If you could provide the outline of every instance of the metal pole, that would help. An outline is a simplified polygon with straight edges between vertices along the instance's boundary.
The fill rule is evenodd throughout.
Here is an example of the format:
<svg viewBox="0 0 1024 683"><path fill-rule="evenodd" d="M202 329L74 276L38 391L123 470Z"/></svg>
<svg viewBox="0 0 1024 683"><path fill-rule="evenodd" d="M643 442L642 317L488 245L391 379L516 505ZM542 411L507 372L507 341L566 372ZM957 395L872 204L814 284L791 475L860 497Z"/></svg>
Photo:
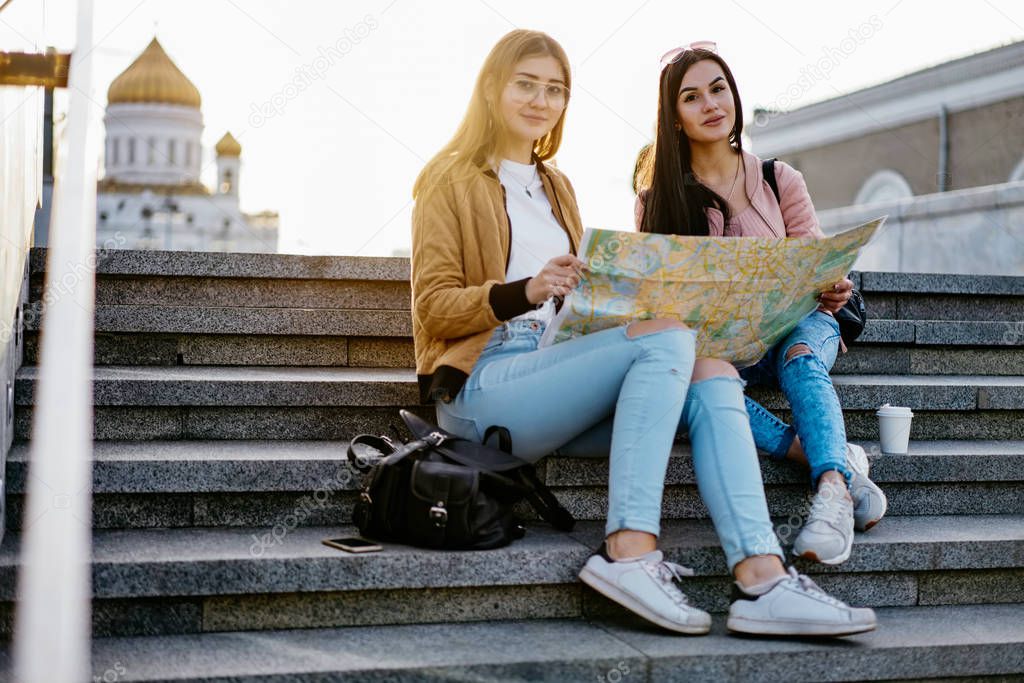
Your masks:
<svg viewBox="0 0 1024 683"><path fill-rule="evenodd" d="M69 683L90 680L92 476L92 379L95 278L97 134L92 128L92 70L87 51L93 46L93 0L78 1L76 46L70 70L68 127L62 143L62 173L56 184L48 262L39 365L34 404L30 455L33 473L29 479L24 519L34 521L23 531L14 635L14 680L26 683Z"/></svg>

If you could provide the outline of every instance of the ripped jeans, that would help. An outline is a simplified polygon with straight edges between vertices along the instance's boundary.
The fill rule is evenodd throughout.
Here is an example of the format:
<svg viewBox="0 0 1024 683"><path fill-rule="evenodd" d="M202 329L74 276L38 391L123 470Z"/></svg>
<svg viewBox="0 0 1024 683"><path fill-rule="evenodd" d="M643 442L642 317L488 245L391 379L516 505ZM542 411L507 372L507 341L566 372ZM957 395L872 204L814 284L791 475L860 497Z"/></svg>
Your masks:
<svg viewBox="0 0 1024 683"><path fill-rule="evenodd" d="M840 336L838 323L832 315L815 310L803 319L785 339L773 346L758 364L744 369L739 373L749 384L780 388L790 404L793 426L787 425L751 398L745 397L752 433L757 447L776 459L784 459L794 439L798 435L810 466L811 485L815 488L821 475L828 470L839 471L849 482L850 476L846 461L846 434L842 410L829 374L838 354ZM787 360L790 349L801 344L809 347L810 353L798 354Z"/></svg>
<svg viewBox="0 0 1024 683"><path fill-rule="evenodd" d="M742 380L718 377L691 384L696 338L691 330L669 329L629 338L626 326L594 333L539 350L538 343L545 326L535 321L516 321L497 327L462 389L450 403L437 403L438 424L445 430L479 442L488 426L501 425L509 429L514 453L533 462L548 454L609 457L609 498L606 534L627 529L659 535L664 481L673 441L681 430L690 431L697 484L721 539L730 568L746 557L763 554L783 556L770 521L754 444L742 396Z"/></svg>

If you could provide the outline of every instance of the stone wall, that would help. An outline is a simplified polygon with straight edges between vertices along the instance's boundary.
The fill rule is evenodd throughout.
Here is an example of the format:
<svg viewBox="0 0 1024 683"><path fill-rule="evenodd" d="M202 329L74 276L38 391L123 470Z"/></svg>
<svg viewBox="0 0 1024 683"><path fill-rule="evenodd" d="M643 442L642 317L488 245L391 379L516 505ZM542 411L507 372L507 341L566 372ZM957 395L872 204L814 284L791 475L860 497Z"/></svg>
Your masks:
<svg viewBox="0 0 1024 683"><path fill-rule="evenodd" d="M853 206L817 212L825 234L834 234L881 215L889 216L883 229L865 249L854 266L855 270L933 273L956 273L1002 275L1024 275L1024 181L915 197L890 203Z"/></svg>
<svg viewBox="0 0 1024 683"><path fill-rule="evenodd" d="M851 205L863 185L875 172L885 169L896 171L906 179L915 195L935 193L939 188L939 120L937 111L935 117L820 146L778 155L782 159L802 172L818 209L829 209ZM1007 182L1024 155L1024 98L1012 99L949 114L949 162L947 189L956 190Z"/></svg>

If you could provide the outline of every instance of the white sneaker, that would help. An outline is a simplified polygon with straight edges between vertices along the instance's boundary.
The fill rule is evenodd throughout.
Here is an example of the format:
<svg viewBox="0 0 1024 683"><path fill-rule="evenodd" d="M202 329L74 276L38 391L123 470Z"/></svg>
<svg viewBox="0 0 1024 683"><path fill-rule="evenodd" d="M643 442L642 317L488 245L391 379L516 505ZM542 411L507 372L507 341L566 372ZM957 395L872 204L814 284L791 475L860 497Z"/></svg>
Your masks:
<svg viewBox="0 0 1024 683"><path fill-rule="evenodd" d="M692 570L677 564L664 561L662 551L652 551L636 558L612 560L603 544L601 549L589 558L579 574L581 580L608 598L661 627L680 633L691 634L706 634L710 630L711 618L708 613L688 604L688 598L678 587L675 582L685 576L693 576Z"/></svg>
<svg viewBox="0 0 1024 683"><path fill-rule="evenodd" d="M734 600L730 606L727 627L731 631L750 634L800 636L838 636L855 634L876 629L876 616L871 608L851 608L843 602L826 594L809 578L790 567L787 574L767 590L757 595L748 594L735 584L733 591Z"/></svg>
<svg viewBox="0 0 1024 683"><path fill-rule="evenodd" d="M853 504L844 485L832 483L822 484L815 496L807 519L794 543L793 553L799 556L828 565L837 565L847 560L851 554L854 530Z"/></svg>
<svg viewBox="0 0 1024 683"><path fill-rule="evenodd" d="M869 460L863 448L854 444L847 444L847 464L851 471L850 488L850 493L854 503L854 514L855 528L859 531L865 531L871 528L885 515L887 508L887 498L880 488L868 478L869 470Z"/></svg>

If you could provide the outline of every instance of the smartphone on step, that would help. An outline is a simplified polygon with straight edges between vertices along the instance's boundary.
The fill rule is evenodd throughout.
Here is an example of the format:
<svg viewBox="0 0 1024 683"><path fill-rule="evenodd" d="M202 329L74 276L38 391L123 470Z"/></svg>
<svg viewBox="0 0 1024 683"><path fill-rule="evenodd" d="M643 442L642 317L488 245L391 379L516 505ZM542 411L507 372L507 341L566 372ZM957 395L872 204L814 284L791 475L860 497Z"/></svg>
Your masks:
<svg viewBox="0 0 1024 683"><path fill-rule="evenodd" d="M372 541L358 537L344 537L342 538L326 539L322 541L324 545L352 553L365 553L383 550L382 546Z"/></svg>

